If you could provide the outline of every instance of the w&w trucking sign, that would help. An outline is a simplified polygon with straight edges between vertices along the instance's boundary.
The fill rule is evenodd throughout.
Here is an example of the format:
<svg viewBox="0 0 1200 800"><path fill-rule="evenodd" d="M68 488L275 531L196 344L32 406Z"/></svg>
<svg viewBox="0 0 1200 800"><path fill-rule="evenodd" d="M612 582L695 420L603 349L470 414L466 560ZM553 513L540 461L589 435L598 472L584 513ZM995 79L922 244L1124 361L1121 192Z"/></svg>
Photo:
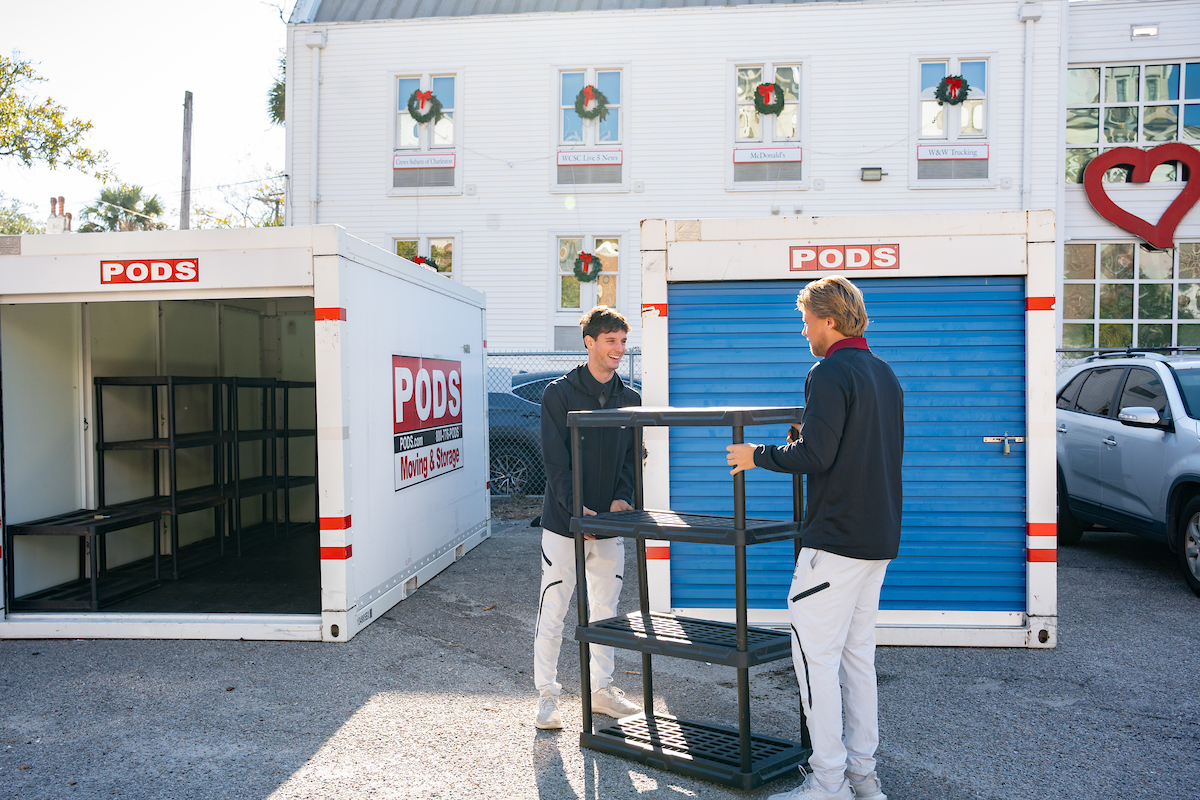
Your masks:
<svg viewBox="0 0 1200 800"><path fill-rule="evenodd" d="M394 401L394 478L397 491L461 468L463 464L462 443L462 391L461 362L394 355L392 361Z"/></svg>

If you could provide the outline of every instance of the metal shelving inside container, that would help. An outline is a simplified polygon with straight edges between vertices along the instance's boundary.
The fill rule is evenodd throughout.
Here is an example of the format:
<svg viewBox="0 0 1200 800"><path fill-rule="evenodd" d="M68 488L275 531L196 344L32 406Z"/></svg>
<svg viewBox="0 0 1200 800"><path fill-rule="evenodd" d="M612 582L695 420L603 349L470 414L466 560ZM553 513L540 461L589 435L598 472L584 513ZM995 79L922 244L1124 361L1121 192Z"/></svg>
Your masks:
<svg viewBox="0 0 1200 800"><path fill-rule="evenodd" d="M799 475L793 476L793 521L747 519L745 515L745 477L743 472L733 477L734 516L730 518L643 509L642 459L635 464L635 511L582 516L583 468L572 469L574 506L571 530L575 537L579 623L575 636L580 645L583 728L581 746L634 760L655 767L741 789L752 789L806 762L811 753L802 707L802 742L751 734L748 668L787 657L792 653L789 633L748 626L746 545L792 539L798 554L803 490ZM730 624L649 611L646 557L646 539L695 542L734 546L736 623ZM654 654L737 668L739 720L736 728L654 713L652 661ZM572 432L572 465L582 465L580 428L588 427L632 427L635 453L642 450L641 428L651 426L732 427L732 443L742 443L745 425L800 423L803 408L637 408L570 412L567 420ZM640 612L589 622L583 536L632 536L637 542ZM644 712L619 720L610 727L594 730L590 694L590 646L595 644L642 652Z"/></svg>
<svg viewBox="0 0 1200 800"><path fill-rule="evenodd" d="M315 444L316 432L315 428L295 428L291 426L291 392L297 390L312 390L314 394L313 406L315 410L315 382L307 381L277 381L277 387L282 393L282 426L278 430L282 445L283 474L280 479L280 487L283 491L285 535L292 535L317 526L316 522L300 525L294 531L291 516L291 493L293 489L309 486L317 487L317 473L314 448L314 475L292 475L291 470L291 441L297 438L312 438Z"/></svg>

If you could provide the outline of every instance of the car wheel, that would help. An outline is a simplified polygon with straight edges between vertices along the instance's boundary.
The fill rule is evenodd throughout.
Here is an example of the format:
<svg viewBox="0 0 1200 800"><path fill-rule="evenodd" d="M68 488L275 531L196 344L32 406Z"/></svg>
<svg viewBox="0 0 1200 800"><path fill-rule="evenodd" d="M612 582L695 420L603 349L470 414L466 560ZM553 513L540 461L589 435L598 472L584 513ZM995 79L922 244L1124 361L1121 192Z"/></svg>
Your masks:
<svg viewBox="0 0 1200 800"><path fill-rule="evenodd" d="M518 447L499 447L492 451L490 459L490 471L491 493L495 495L503 495L528 494L534 486L539 467L528 454Z"/></svg>
<svg viewBox="0 0 1200 800"><path fill-rule="evenodd" d="M1079 542L1084 532L1084 528L1077 518L1072 514L1067 503L1067 494L1064 480L1060 473L1058 477L1057 498L1057 540L1059 544L1068 545L1073 545Z"/></svg>
<svg viewBox="0 0 1200 800"><path fill-rule="evenodd" d="M1180 518L1177 546L1177 553L1185 580L1194 593L1200 596L1200 495L1188 501Z"/></svg>

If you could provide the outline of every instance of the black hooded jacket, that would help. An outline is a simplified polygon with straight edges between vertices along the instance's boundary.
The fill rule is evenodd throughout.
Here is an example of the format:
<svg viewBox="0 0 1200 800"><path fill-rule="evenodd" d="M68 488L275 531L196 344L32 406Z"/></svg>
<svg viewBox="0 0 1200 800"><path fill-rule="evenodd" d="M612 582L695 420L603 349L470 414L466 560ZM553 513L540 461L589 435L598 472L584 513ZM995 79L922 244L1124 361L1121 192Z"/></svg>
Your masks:
<svg viewBox="0 0 1200 800"><path fill-rule="evenodd" d="M584 364L549 384L544 391L541 406L541 444L547 482L541 521L542 528L564 536L571 536L569 525L573 512L573 490L571 452L571 430L566 423L569 411L609 409L641 405L641 397L615 374L608 384L599 383ZM633 505L635 459L632 428L580 428L583 463L583 506L598 513L608 512L614 499L623 499Z"/></svg>

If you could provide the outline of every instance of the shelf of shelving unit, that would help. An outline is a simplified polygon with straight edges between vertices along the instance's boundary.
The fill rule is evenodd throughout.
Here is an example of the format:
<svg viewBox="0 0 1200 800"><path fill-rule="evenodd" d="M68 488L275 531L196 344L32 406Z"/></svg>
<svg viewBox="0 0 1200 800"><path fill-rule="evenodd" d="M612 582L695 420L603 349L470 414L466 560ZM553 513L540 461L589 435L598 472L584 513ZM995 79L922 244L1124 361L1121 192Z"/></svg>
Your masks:
<svg viewBox="0 0 1200 800"><path fill-rule="evenodd" d="M274 539L278 533L278 498L277 443L278 433L275 427L277 381L272 378L254 378L232 377L226 379L228 423L232 444L228 467L229 481L224 489L231 503L231 530L234 552L240 557L250 544L256 545ZM240 415L242 389L259 393L258 428L242 429ZM242 443L260 443L260 475L243 478L241 472ZM242 520L242 500L261 497L261 522L256 525L252 534L248 535ZM269 501L270 507L269 522L267 506ZM261 535L269 530L270 536Z"/></svg>
<svg viewBox="0 0 1200 800"><path fill-rule="evenodd" d="M748 668L791 656L790 634L748 626L746 545L791 539L798 554L803 486L798 475L793 476L793 521L746 519L744 472L733 477L734 517L690 514L643 509L641 458L635 466L635 510L582 517L582 469L573 469L574 516L570 528L575 537L579 620L575 636L580 645L583 728L581 746L634 760L647 765L741 789L752 789L794 769L812 755L803 721L801 742L751 734ZM647 586L646 539L727 545L735 548L735 623L713 622L650 611ZM736 727L686 720L654 712L652 657L656 655L687 659L738 669L738 723ZM568 413L568 423L572 432L572 464L582 464L580 429L617 426L633 428L634 452L641 452L641 428L652 426L732 427L732 443L742 443L744 426L799 423L803 416L803 408L668 408L642 407ZM634 537L637 542L640 611L604 620L588 621L584 534ZM590 697L590 647L595 643L642 653L644 712L598 730L594 729Z"/></svg>
<svg viewBox="0 0 1200 800"><path fill-rule="evenodd" d="M290 451L291 440L295 438L316 437L316 428L291 428L290 392L299 389L311 389L315 391L316 386L315 381L277 381L277 387L282 390L282 426L278 431L282 444L283 473L280 484L284 497L285 536L289 536L296 532L306 531L316 523L293 523L291 519L291 491L295 488L317 484L315 454L314 447L314 476L295 476L291 474Z"/></svg>

